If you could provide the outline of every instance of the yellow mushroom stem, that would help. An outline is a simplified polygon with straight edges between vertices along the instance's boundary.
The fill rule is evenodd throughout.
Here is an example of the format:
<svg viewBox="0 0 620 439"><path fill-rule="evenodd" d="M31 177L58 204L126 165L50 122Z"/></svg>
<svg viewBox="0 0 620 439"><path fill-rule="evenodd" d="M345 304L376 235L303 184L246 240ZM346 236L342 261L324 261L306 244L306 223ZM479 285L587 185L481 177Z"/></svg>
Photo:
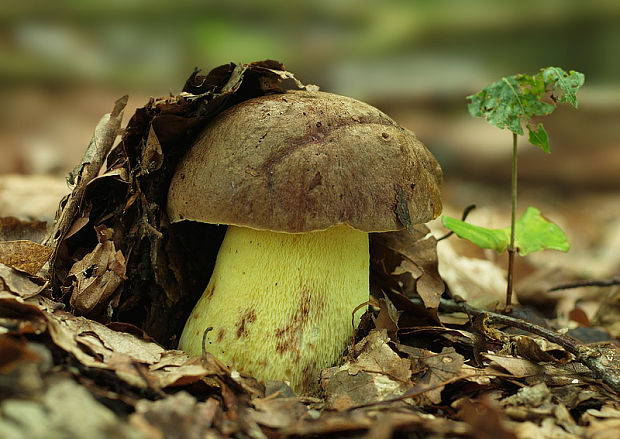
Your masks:
<svg viewBox="0 0 620 439"><path fill-rule="evenodd" d="M295 234L274 232L235 226L229 226L218 254L213 274L202 296L191 313L180 339L179 347L190 355L201 355L203 332L209 327L213 328L206 336L206 349L232 368L262 380L287 380L296 392L311 392L317 389L320 370L337 362L345 350L363 311L363 307L353 315L354 309L369 299L369 251L368 234L345 225L336 225L324 231Z"/></svg>

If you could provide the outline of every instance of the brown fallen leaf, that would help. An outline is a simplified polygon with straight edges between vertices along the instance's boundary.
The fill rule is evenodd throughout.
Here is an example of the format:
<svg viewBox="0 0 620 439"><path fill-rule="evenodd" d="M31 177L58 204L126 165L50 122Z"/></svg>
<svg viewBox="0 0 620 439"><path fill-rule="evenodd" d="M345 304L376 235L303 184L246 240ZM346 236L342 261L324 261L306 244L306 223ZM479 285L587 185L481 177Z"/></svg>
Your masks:
<svg viewBox="0 0 620 439"><path fill-rule="evenodd" d="M150 128L145 146L142 150L141 155L141 167L140 174L143 175L157 170L162 166L164 159L162 148L158 138L152 126Z"/></svg>
<svg viewBox="0 0 620 439"><path fill-rule="evenodd" d="M49 438L53 437L101 439L111 437L118 439L144 439L138 433L127 424L109 408L97 401L90 392L70 378L60 376L53 380L41 395L37 398L27 400L15 398L4 400L0 406L0 437L7 438Z"/></svg>
<svg viewBox="0 0 620 439"><path fill-rule="evenodd" d="M256 409L251 412L253 420L258 424L274 429L289 428L307 414L308 408L300 402L297 398L293 397L284 398L282 397L268 397L266 398L256 398L252 400L252 404Z"/></svg>
<svg viewBox="0 0 620 439"><path fill-rule="evenodd" d="M45 287L44 285L40 285L31 280L30 276L24 273L2 263L0 263L0 291L7 291L12 293L25 299L33 297L40 293Z"/></svg>
<svg viewBox="0 0 620 439"><path fill-rule="evenodd" d="M40 307L26 301L20 297L14 295L9 292L0 290L0 322L3 328L10 333L21 334L42 334L47 328L47 323L44 312Z"/></svg>
<svg viewBox="0 0 620 439"><path fill-rule="evenodd" d="M429 233L429 229L424 225L418 225L414 226L415 235L411 235L407 230L370 235L372 282L374 289L392 290L400 292L408 297L420 296L427 308L436 309L439 304L439 299L445 288L443 281L439 275L437 264L436 239Z"/></svg>
<svg viewBox="0 0 620 439"><path fill-rule="evenodd" d="M562 364L566 364L573 359L572 355L558 345L540 337L536 337L521 335L510 336L510 342L512 346L511 350L514 349L518 355L536 362L557 362Z"/></svg>
<svg viewBox="0 0 620 439"><path fill-rule="evenodd" d="M441 394L444 389L443 383L448 382L461 374L461 369L464 364L464 357L456 352L453 347L444 347L440 353L435 353L424 349L412 348L407 352L412 362L412 368L417 371L419 377L416 381L416 387L407 391L415 394L418 389L430 388L416 399L419 405L434 404L439 404L442 398Z"/></svg>
<svg viewBox="0 0 620 439"><path fill-rule="evenodd" d="M2 325L22 334L48 332L53 343L67 353L72 355L79 363L90 368L113 371L123 381L137 388L163 389L169 387L188 385L197 382L205 376L228 374L227 370L209 363L205 366L198 357L190 357L180 351L166 350L155 342L142 339L134 334L115 331L97 322L55 309L52 301L38 296L26 301L7 292L0 292L0 321Z"/></svg>
<svg viewBox="0 0 620 439"><path fill-rule="evenodd" d="M548 424L546 428L555 429L556 425L566 432L580 436L582 432L582 428L577 425L573 417L563 403L555 398L552 392L543 381L537 384L520 388L516 393L503 399L501 402L505 414L514 420L519 421L539 421L543 425Z"/></svg>
<svg viewBox="0 0 620 439"><path fill-rule="evenodd" d="M72 309L79 315L87 314L108 300L126 278L125 274L126 270L125 259L121 251L116 249L114 242L111 238L113 234L113 230L103 227L96 228L99 242L92 251L72 266L69 272L69 278L73 280L73 287L70 302Z"/></svg>
<svg viewBox="0 0 620 439"><path fill-rule="evenodd" d="M44 246L28 240L18 240L16 241L0 241L0 263L33 276L37 275L43 266L49 259L53 251L50 247Z"/></svg>
<svg viewBox="0 0 620 439"><path fill-rule="evenodd" d="M502 370L508 372L516 378L521 378L531 376L536 376L541 374L543 369L541 366L527 359L504 355L500 355L489 353L482 353L483 357L490 360L490 367L498 370Z"/></svg>
<svg viewBox="0 0 620 439"><path fill-rule="evenodd" d="M40 356L28 348L28 342L20 341L8 335L2 334L0 337L0 375L7 375L14 371L22 363L34 362L40 360Z"/></svg>
<svg viewBox="0 0 620 439"><path fill-rule="evenodd" d="M386 329L389 338L394 341L398 342L397 331L398 333L398 323L400 315L403 311L397 310L393 303L386 297L385 297L378 300L379 310L379 314L375 319L373 316L373 322L377 330Z"/></svg>
<svg viewBox="0 0 620 439"><path fill-rule="evenodd" d="M439 273L448 286L452 294L461 298L474 307L487 310L495 310L505 299L506 283L505 270L492 261L477 258L462 256L455 251L453 243L449 240L444 240L437 244L437 250L439 258Z"/></svg>
<svg viewBox="0 0 620 439"><path fill-rule="evenodd" d="M324 370L321 379L321 383L326 395L326 403L328 407L339 410L343 410L355 406L375 402L402 395L411 385L411 362L406 359L400 358L388 344L389 340L386 330L375 330L366 337L355 346L352 360L347 361L343 366L331 368Z"/></svg>
<svg viewBox="0 0 620 439"><path fill-rule="evenodd" d="M458 414L458 418L471 425L472 429L476 434L476 439L517 439L516 435L510 428L500 407L490 399L484 398L473 401L471 399L469 404L464 404Z"/></svg>
<svg viewBox="0 0 620 439"><path fill-rule="evenodd" d="M135 412L131 414L129 421L132 426L147 438L198 438L209 437L209 433L216 434L213 429L215 421L222 409L219 402L213 398L209 398L204 402L200 402L186 392L182 391L157 401L141 400L136 404Z"/></svg>
<svg viewBox="0 0 620 439"><path fill-rule="evenodd" d="M583 422L587 425L586 430L586 434L588 438L599 439L616 439L618 431L620 431L620 403L617 401L613 402L607 402L599 409L589 408L584 414L582 418Z"/></svg>

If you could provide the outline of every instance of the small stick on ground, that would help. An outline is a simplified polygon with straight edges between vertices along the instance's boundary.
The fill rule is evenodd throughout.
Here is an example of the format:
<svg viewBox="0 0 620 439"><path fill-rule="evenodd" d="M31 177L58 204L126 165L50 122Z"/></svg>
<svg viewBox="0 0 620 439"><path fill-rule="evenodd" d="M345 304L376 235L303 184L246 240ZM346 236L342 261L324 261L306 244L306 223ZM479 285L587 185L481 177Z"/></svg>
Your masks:
<svg viewBox="0 0 620 439"><path fill-rule="evenodd" d="M571 354L575 356L576 360L583 364L590 369L595 376L609 386L615 392L620 394L620 369L612 365L601 348L593 347L583 344L572 338L547 328L513 317L492 312L477 309L465 303L457 303L451 300L445 299L441 299L439 308L448 312L463 312L469 315L484 317L488 323L500 324L518 328L540 336L550 341L559 345Z"/></svg>
<svg viewBox="0 0 620 439"><path fill-rule="evenodd" d="M597 287L605 287L609 286L620 285L620 277L613 277L612 279L592 280L585 280L577 281L559 285L549 289L549 292L557 291L566 289L570 289L582 287L596 286Z"/></svg>

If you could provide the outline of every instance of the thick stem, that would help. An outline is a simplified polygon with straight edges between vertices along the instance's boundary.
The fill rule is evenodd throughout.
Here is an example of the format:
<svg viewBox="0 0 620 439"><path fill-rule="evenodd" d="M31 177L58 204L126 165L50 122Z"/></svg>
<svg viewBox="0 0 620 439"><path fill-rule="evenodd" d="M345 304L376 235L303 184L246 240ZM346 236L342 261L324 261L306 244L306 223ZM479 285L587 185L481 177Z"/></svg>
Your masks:
<svg viewBox="0 0 620 439"><path fill-rule="evenodd" d="M353 310L361 303L367 302L369 297L369 253L368 234L345 225L338 225L326 230L299 234L281 233L236 226L229 226L217 256L216 264L208 286L189 317L178 346L190 355L201 355L203 348L230 367L261 380L287 380L296 392L312 392L318 389L320 370L333 364L339 360L354 331L351 321ZM360 309L355 314L354 322L356 327L364 310ZM203 337L204 331L213 328Z"/></svg>
<svg viewBox="0 0 620 439"><path fill-rule="evenodd" d="M514 256L516 251L514 243L515 243L515 228L516 218L517 196L517 134L513 133L512 181L511 182L511 226L510 243L508 249L509 258L508 265L507 285L506 302L506 310L510 308L512 300L514 265Z"/></svg>

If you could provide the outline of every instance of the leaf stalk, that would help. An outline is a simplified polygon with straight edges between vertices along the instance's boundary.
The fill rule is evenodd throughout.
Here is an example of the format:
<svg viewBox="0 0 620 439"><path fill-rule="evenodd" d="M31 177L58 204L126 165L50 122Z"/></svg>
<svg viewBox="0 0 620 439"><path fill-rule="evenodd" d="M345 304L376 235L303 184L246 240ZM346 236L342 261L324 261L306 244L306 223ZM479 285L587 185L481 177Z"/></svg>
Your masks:
<svg viewBox="0 0 620 439"><path fill-rule="evenodd" d="M511 212L510 243L507 250L509 255L508 266L506 302L506 311L511 307L513 287L514 261L514 256L516 251L515 246L515 229L516 219L517 197L517 134L513 132L512 134L513 138L512 172L511 187Z"/></svg>

